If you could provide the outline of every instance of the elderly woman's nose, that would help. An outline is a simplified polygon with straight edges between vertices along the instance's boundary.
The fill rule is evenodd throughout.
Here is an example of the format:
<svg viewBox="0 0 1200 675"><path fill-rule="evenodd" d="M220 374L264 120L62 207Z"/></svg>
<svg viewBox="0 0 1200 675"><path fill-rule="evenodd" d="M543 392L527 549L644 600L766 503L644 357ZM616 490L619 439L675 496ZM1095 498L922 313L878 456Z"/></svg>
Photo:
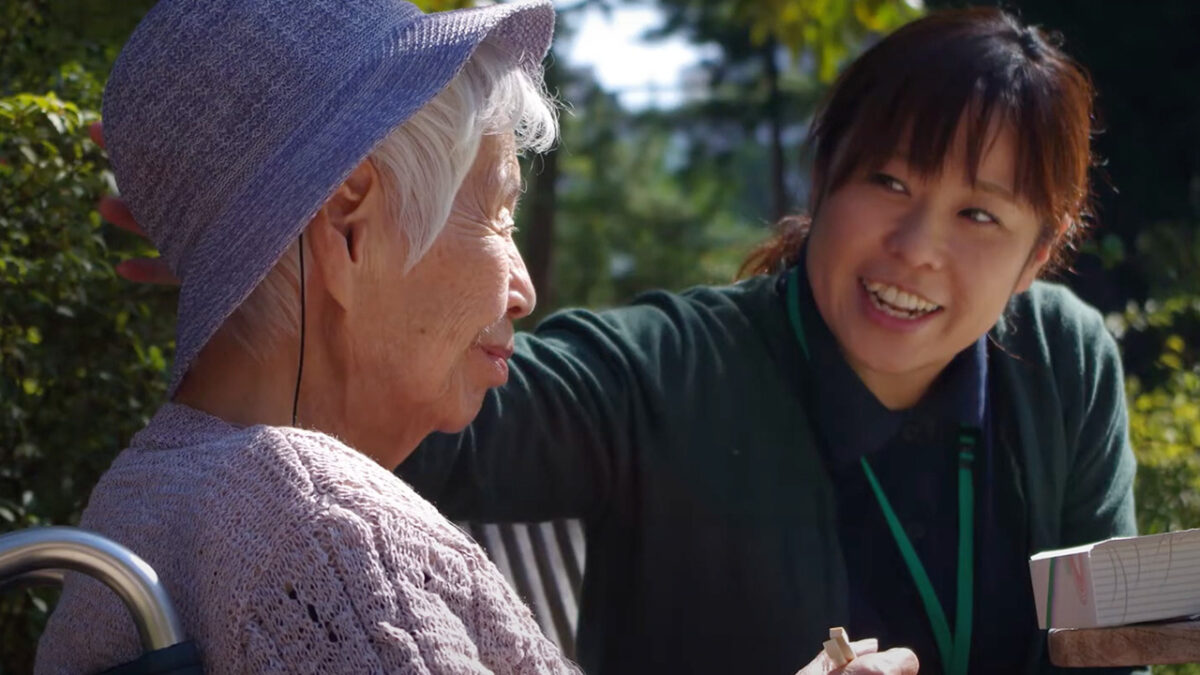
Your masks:
<svg viewBox="0 0 1200 675"><path fill-rule="evenodd" d="M536 305L536 292L522 257L514 244L511 247L512 264L509 291L509 299L508 314L513 320L521 318L532 313Z"/></svg>

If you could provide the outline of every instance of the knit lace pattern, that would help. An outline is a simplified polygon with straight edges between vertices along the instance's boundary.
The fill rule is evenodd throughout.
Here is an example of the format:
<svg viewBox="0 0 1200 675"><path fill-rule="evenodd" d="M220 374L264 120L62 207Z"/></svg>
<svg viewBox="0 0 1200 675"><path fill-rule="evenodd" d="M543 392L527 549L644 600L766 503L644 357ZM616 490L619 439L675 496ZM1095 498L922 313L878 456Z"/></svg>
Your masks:
<svg viewBox="0 0 1200 675"><path fill-rule="evenodd" d="M576 669L540 631L531 613L477 544L392 473L328 435L290 428L262 426L238 428L187 406L167 403L121 454L95 487L80 526L112 538L140 555L155 569L168 590L189 638L199 644L207 673L577 673ZM36 674L91 674L135 659L142 653L135 625L117 596L97 581L71 572L39 644Z"/></svg>

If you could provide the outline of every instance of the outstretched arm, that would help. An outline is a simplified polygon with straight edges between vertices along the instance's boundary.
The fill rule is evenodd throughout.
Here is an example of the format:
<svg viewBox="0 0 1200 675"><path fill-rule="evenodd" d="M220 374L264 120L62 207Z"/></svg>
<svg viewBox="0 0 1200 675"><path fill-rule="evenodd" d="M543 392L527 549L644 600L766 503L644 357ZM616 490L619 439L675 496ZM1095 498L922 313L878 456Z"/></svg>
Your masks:
<svg viewBox="0 0 1200 675"><path fill-rule="evenodd" d="M637 449L654 442L662 427L663 391L678 359L672 341L677 330L658 308L642 305L601 313L575 310L551 317L532 334L518 335L508 384L489 393L476 420L459 435L431 435L398 470L398 474L452 518L492 521L535 521L566 517L585 517L597 514L634 478Z"/></svg>
<svg viewBox="0 0 1200 675"><path fill-rule="evenodd" d="M740 315L727 298L718 293L682 294L655 292L642 296L631 306L600 312L572 310L549 317L534 333L518 335L509 384L489 393L476 420L462 434L430 436L397 472L452 518L490 521L539 521L558 517L598 517L636 491L658 453L674 446L696 422L698 399L714 397L722 373L719 366L746 336L728 324Z"/></svg>

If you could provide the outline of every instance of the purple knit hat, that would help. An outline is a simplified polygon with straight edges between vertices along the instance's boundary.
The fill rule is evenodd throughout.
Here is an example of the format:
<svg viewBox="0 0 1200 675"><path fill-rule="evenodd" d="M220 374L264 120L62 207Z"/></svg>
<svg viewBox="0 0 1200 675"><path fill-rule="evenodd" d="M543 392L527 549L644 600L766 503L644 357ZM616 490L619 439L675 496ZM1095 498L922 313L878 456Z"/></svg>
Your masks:
<svg viewBox="0 0 1200 675"><path fill-rule="evenodd" d="M408 119L446 86L485 39L497 44L537 77L553 34L554 14L550 0L531 0L427 15L403 0L162 0L147 13L118 57L105 90L102 112L109 155L123 198L181 282L175 355L169 389L172 396L202 347L269 272L330 195L391 131Z"/></svg>

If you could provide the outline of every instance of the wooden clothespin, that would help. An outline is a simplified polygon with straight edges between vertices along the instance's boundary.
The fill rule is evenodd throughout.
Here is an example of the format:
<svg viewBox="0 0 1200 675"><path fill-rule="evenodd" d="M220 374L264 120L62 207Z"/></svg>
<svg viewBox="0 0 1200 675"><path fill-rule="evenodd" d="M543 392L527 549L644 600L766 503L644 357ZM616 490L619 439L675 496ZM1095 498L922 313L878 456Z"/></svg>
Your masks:
<svg viewBox="0 0 1200 675"><path fill-rule="evenodd" d="M850 644L848 635L843 627L832 627L829 633L830 639L823 643L825 652L833 663L838 667L842 667L854 660L855 654Z"/></svg>

